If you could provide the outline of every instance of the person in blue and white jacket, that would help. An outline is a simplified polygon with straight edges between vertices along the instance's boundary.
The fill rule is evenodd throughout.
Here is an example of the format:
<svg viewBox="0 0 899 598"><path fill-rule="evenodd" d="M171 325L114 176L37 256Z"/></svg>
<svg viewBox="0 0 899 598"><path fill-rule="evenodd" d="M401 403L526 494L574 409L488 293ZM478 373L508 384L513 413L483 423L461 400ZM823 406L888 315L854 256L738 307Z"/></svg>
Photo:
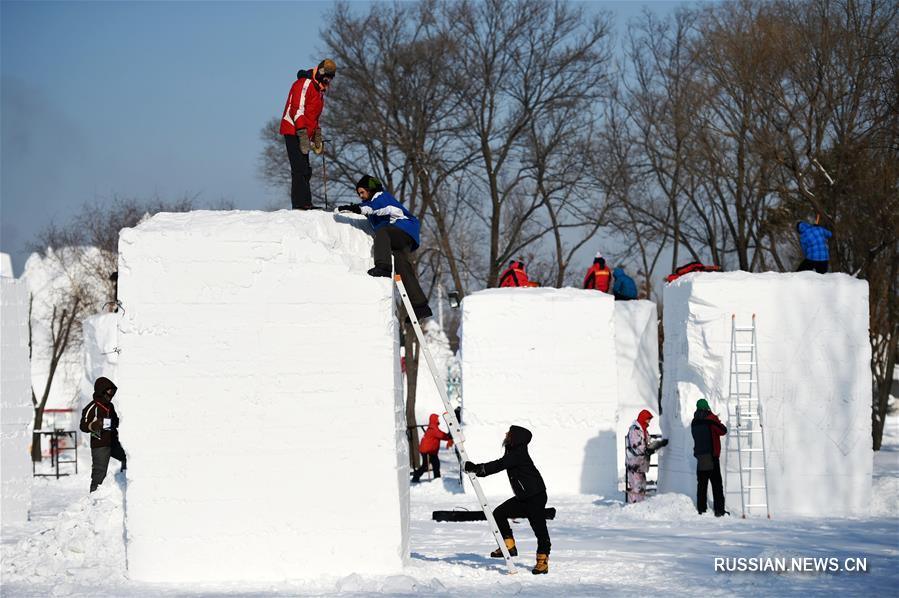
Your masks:
<svg viewBox="0 0 899 598"><path fill-rule="evenodd" d="M373 250L375 266L368 271L369 275L376 277L390 277L392 273L391 268L391 254L393 255L396 272L401 278L407 291L416 316L420 321L433 315L425 295L419 283L409 255L418 248L420 243L420 222L400 202L384 189L380 181L373 176L365 175L356 183L356 192L362 201L362 204L348 204L337 207L340 212L349 212L365 215L375 232Z"/></svg>

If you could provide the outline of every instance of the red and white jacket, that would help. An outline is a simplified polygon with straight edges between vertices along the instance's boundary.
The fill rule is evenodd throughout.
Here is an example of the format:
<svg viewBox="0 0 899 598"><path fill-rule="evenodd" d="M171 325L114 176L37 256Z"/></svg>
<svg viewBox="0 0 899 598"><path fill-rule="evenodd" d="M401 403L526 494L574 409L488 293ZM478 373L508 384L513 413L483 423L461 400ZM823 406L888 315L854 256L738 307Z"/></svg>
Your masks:
<svg viewBox="0 0 899 598"><path fill-rule="evenodd" d="M284 135L296 135L297 131L304 128L307 130L310 139L312 139L315 129L319 127L319 120L324 104L324 95L313 78L302 78L296 80L292 86L285 106L280 126L280 133Z"/></svg>

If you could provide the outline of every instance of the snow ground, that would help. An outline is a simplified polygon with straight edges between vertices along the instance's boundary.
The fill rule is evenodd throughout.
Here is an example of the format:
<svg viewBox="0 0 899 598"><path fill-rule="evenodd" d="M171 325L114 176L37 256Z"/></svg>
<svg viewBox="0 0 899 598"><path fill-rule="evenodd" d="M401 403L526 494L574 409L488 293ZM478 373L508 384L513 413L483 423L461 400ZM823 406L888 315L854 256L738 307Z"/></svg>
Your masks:
<svg viewBox="0 0 899 598"><path fill-rule="evenodd" d="M412 487L411 560L402 575L319 577L310 572L308 578L277 584L200 584L188 586L129 582L125 574L121 518L123 477L110 478L95 496L86 496L90 467L83 460L79 475L60 479L36 478L31 522L2 528L2 596L187 596L191 597L365 595L396 596L423 594L438 596L590 596L635 594L706 595L894 595L899 587L899 417L890 417L883 450L875 454L874 500L867 518L718 519L695 515L691 499L679 494L660 495L641 505L624 507L617 497L577 496L551 497L550 504L559 510L549 527L553 543L549 576L531 576L535 541L525 520L513 525L519 545L518 576L505 575L503 561L485 556L495 547L485 522L437 523L430 520L431 511L476 507L470 496L462 495L451 451L443 451L445 477ZM714 557L801 557L867 558L867 572L714 572Z"/></svg>

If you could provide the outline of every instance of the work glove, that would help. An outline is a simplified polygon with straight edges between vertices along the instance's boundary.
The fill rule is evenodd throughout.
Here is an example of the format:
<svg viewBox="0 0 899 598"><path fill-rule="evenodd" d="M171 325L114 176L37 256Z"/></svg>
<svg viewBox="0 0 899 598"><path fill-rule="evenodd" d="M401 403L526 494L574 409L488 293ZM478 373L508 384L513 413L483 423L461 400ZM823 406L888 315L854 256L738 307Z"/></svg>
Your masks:
<svg viewBox="0 0 899 598"><path fill-rule="evenodd" d="M308 154L310 150L310 142L307 130L304 128L297 131L297 135L299 142L300 151L304 154Z"/></svg>
<svg viewBox="0 0 899 598"><path fill-rule="evenodd" d="M466 473L470 473L475 472L477 468L476 464L473 463L467 460L464 464L464 470Z"/></svg>
<svg viewBox="0 0 899 598"><path fill-rule="evenodd" d="M342 205L338 207L338 212L351 212L357 214L361 214L361 207L357 204L345 204L347 205Z"/></svg>
<svg viewBox="0 0 899 598"><path fill-rule="evenodd" d="M311 148L317 155L321 155L323 151L323 142L322 133L320 128L316 128L314 132L313 138L311 144Z"/></svg>

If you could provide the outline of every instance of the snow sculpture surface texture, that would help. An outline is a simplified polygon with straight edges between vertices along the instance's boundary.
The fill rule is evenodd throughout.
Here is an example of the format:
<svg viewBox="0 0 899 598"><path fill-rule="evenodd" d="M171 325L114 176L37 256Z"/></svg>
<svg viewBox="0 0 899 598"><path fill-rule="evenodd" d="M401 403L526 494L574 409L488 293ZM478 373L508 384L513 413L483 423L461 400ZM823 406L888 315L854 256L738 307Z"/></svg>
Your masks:
<svg viewBox="0 0 899 598"><path fill-rule="evenodd" d="M118 404L121 438L129 456L125 505L129 578L148 581L277 580L356 572L384 573L400 570L408 556L408 463L392 280L365 275L371 264L371 240L362 218L319 212L197 212L159 215L120 234L119 290L125 311L119 325Z"/></svg>
<svg viewBox="0 0 899 598"><path fill-rule="evenodd" d="M0 479L0 494L2 498L0 518L4 524L19 523L27 520L31 505L32 473L29 450L34 413L31 401L31 380L28 353L28 310L29 296L26 284L22 281L4 276L0 278L0 352L0 402Z"/></svg>
<svg viewBox="0 0 899 598"><path fill-rule="evenodd" d="M756 317L759 391L765 435L770 506L773 517L789 515L831 516L864 513L870 501L873 454L871 443L871 352L868 337L868 284L844 274L789 273L694 273L669 284L664 291L665 369L663 380L663 430L671 443L661 454L659 491L680 492L696 498L696 479L690 425L697 400L704 397L732 432L736 422L728 414L732 313L738 326L750 326L753 313ZM740 485L735 433L722 439L721 466L729 512L740 513ZM754 509L751 514L764 514L764 510Z"/></svg>
<svg viewBox="0 0 899 598"><path fill-rule="evenodd" d="M464 433L469 457L478 463L501 457L501 443L511 423L526 427L534 433L528 450L544 478L550 495L585 493L613 496L617 491L617 443L616 434L618 393L615 342L614 301L610 295L577 289L515 288L483 290L464 298L461 340ZM486 493L496 496L511 496L508 479L503 473L481 479Z"/></svg>
<svg viewBox="0 0 899 598"><path fill-rule="evenodd" d="M651 301L615 301L615 343L618 372L618 400L619 418L616 430L618 434L618 477L623 482L624 475L625 441L628 428L642 409L650 410L654 416L649 428L650 434L659 434L659 414L658 403L660 378L658 352L658 320L656 304Z"/></svg>

